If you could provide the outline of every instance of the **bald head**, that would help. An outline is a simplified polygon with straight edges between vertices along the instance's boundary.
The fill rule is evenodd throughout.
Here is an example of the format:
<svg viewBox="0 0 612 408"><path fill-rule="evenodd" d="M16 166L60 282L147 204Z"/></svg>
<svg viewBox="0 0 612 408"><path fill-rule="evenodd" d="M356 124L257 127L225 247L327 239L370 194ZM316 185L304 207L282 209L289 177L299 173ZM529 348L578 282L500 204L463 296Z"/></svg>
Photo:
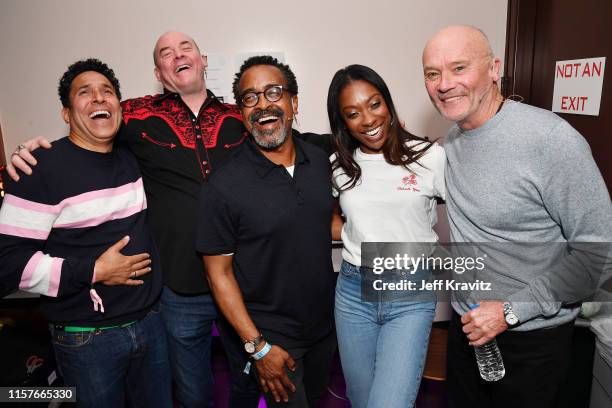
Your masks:
<svg viewBox="0 0 612 408"><path fill-rule="evenodd" d="M423 63L425 86L434 105L445 118L455 122L465 130L472 129L481 125L493 115L502 98L496 83L499 79L500 62L499 58L494 57L490 44L485 34L478 28L465 25L458 25L444 28L434 35L425 46L423 53Z"/></svg>
<svg viewBox="0 0 612 408"><path fill-rule="evenodd" d="M184 33L176 31L167 31L160 36L156 42L153 53L154 64L157 68L158 65L160 52L162 47L166 44L174 40L174 39L178 39L182 42L189 42L200 52L197 44L193 38Z"/></svg>
<svg viewBox="0 0 612 408"><path fill-rule="evenodd" d="M482 57L486 56L493 58L494 56L493 51L487 36L482 30L476 27L468 25L452 25L444 28L436 33L427 43L423 52L423 61L427 53L432 51L450 47L458 47L462 49L469 49L471 55Z"/></svg>
<svg viewBox="0 0 612 408"><path fill-rule="evenodd" d="M164 89L180 94L182 98L192 97L198 100L206 97L205 76L205 70L207 66L207 60L206 56L202 55L195 41L189 36L183 33L175 31L169 31L160 36L156 43L154 51L154 59L155 65L154 72L156 77L162 84ZM199 109L199 104L196 109Z"/></svg>

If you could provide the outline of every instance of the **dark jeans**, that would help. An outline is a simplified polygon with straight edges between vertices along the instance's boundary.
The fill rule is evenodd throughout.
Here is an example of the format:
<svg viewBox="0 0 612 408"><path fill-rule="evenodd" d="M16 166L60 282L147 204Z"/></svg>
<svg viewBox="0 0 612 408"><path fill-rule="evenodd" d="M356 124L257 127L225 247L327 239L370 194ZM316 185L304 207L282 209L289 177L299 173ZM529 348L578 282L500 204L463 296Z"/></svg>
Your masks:
<svg viewBox="0 0 612 408"><path fill-rule="evenodd" d="M243 343L231 325L220 315L216 324L223 347L227 357L231 375L231 380L229 400L229 408L258 408L261 393L256 379L253 373L254 367L251 367L251 371L248 375L243 372L245 366L248 361L248 354L245 352Z"/></svg>
<svg viewBox="0 0 612 408"><path fill-rule="evenodd" d="M447 388L450 408L466 407L473 408L503 408L508 407L533 408L554 408L559 405L557 398L567 373L573 328L573 321L554 328L529 331L525 332L507 331L497 336L497 342L501 352L505 368L505 377L500 381L488 383L480 378L475 358L473 347L469 346L458 314L453 312L449 329L447 361Z"/></svg>
<svg viewBox="0 0 612 408"><path fill-rule="evenodd" d="M166 339L160 313L151 311L145 318L127 327L76 333L67 332L50 326L51 333L59 371L67 386L76 386L77 405L85 407L122 407L127 405L137 407L157 407L164 408L172 406L169 368Z"/></svg>
<svg viewBox="0 0 612 408"><path fill-rule="evenodd" d="M328 384L331 364L337 345L335 332L333 331L330 335L308 348L285 349L294 358L296 365L295 373L287 370L289 377L296 387L296 394L289 393L290 398L288 403L281 402L277 404L270 393L264 395L267 407L310 407L315 408L326 389ZM261 393L256 376L256 367L252 364L249 375L243 372L249 358L240 339L226 320L219 318L217 326L227 356L232 378L229 408L257 408Z"/></svg>
<svg viewBox="0 0 612 408"><path fill-rule="evenodd" d="M217 310L211 295L183 296L164 286L161 298L161 312L166 330L172 377L175 387L176 407L195 408L212 406L214 393L211 360L212 325L217 315Z"/></svg>
<svg viewBox="0 0 612 408"><path fill-rule="evenodd" d="M286 369L289 378L297 388L295 393L289 392L289 401L286 403L282 401L278 403L275 402L271 393L263 394L268 408L277 407L302 408L316 408L327 387L329 380L330 368L333 357L337 347L336 335L333 330L332 333L317 343L307 348L286 349L295 361L296 368L294 372Z"/></svg>

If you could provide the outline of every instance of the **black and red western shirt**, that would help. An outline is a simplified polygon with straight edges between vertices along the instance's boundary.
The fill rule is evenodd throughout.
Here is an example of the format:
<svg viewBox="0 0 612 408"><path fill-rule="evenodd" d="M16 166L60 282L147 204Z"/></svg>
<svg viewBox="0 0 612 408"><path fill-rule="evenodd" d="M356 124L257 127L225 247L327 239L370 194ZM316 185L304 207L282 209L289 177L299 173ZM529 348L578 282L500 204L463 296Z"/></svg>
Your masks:
<svg viewBox="0 0 612 408"><path fill-rule="evenodd" d="M127 145L139 162L147 196L151 227L155 240L160 252L165 285L177 292L184 294L200 294L209 292L202 261L194 249L194 243L197 205L201 184L226 161L232 149L243 142L245 135L239 110L233 105L223 104L209 90L207 97L196 117L177 93L167 92L162 94L127 100L122 103L124 124L117 137L118 143Z"/></svg>

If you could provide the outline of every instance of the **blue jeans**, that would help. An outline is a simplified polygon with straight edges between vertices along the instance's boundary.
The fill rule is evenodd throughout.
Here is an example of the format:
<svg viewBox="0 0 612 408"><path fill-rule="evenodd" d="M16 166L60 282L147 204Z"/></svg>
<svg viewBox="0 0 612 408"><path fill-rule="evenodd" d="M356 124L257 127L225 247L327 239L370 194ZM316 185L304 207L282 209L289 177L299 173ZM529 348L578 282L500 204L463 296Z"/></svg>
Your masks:
<svg viewBox="0 0 612 408"><path fill-rule="evenodd" d="M67 386L76 386L77 406L100 408L132 406L167 408L172 406L171 387L166 338L160 313L152 310L146 317L126 327L86 332L66 332L51 325L50 328L59 371Z"/></svg>
<svg viewBox="0 0 612 408"><path fill-rule="evenodd" d="M403 408L412 407L418 393L428 346L428 341L435 312L435 300L363 302L361 298L361 287L362 277L359 267L343 261L336 288L335 313L338 342L343 371L347 385L347 393L353 408L368 407ZM428 273L421 271L421 276Z"/></svg>
<svg viewBox="0 0 612 408"><path fill-rule="evenodd" d="M178 294L164 286L161 298L161 312L166 330L172 377L175 387L175 397L178 407L196 408L212 406L214 393L211 359L212 325L217 316L217 311L213 298L209 295L203 295L187 296Z"/></svg>

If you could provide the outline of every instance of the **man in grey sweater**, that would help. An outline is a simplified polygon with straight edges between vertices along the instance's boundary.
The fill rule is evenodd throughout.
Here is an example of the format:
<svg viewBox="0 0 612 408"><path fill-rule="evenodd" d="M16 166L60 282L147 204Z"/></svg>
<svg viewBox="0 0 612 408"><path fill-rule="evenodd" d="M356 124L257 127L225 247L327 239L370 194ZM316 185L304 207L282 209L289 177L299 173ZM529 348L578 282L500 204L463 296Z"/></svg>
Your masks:
<svg viewBox="0 0 612 408"><path fill-rule="evenodd" d="M490 407L495 406L556 407L559 389L566 374L574 319L578 313L579 301L591 294L598 282L598 275L584 272L584 264L594 260L582 251L567 252L567 247L577 243L609 243L612 239L612 208L608 191L585 139L564 120L551 112L516 102L504 100L498 88L500 60L494 56L486 35L476 27L452 26L442 30L429 40L423 52L425 85L433 103L443 117L454 122L445 142L446 156L447 207L452 241L457 242L501 244L491 277L493 292L486 301L477 301L460 293L453 294L454 313L449 334L448 367L449 406ZM506 368L506 375L501 381L488 384L480 380L472 347L483 345L493 338L497 339ZM608 246L604 245L604 251L595 252L606 260Z"/></svg>

